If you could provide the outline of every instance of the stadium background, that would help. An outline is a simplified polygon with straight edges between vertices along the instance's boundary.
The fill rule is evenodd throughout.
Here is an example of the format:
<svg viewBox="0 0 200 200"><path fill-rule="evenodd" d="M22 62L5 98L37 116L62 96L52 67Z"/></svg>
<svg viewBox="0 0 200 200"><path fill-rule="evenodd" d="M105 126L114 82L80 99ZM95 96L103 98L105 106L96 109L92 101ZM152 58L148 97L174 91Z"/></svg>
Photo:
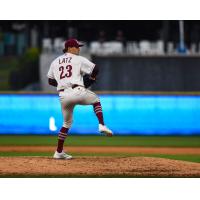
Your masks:
<svg viewBox="0 0 200 200"><path fill-rule="evenodd" d="M102 137L97 131L97 122L91 106L76 106L74 114L74 123L65 144L74 156L142 156L167 158L200 163L199 151L200 143L200 125L199 121L200 111L200 83L199 74L200 48L200 21L135 21L131 20L123 21L91 21L78 21L74 20L62 21L32 21L0 21L0 156L51 156L57 141L57 134L62 123L62 116L57 93L55 89L47 84L46 75L51 61L62 52L63 44L67 38L75 37L84 42L85 46L81 51L81 55L87 57L100 66L100 73L98 81L92 88L101 97L106 124L116 133L113 138ZM139 150L135 152L121 152L119 147L131 149L135 147L157 148L157 152ZM84 147L102 147L104 152L92 150L84 151ZM104 147L119 149L119 152L111 152ZM171 152L163 152L160 148L170 148ZM74 150L73 147L81 147L83 150ZM43 147L47 148L38 151L37 147ZM184 152L178 153L180 148L184 148Z"/></svg>
<svg viewBox="0 0 200 200"><path fill-rule="evenodd" d="M84 42L85 45L80 54L90 59L101 67L98 82L91 88L101 96L106 121L116 134L151 135L188 135L193 134L198 135L200 131L198 120L200 114L199 101L200 80L198 75L200 71L199 67L200 57L199 29L200 25L199 21L164 21L91 21L82 21L71 20L67 21L0 21L0 78L1 82L0 87L1 92L0 99L1 104L0 121L0 134L56 134L62 123L60 107L55 88L48 85L46 75L51 61L62 52L63 44L66 39L74 37ZM77 107L75 111L75 122L71 130L71 134L97 134L97 123L90 107ZM82 117L87 114L87 118Z"/></svg>

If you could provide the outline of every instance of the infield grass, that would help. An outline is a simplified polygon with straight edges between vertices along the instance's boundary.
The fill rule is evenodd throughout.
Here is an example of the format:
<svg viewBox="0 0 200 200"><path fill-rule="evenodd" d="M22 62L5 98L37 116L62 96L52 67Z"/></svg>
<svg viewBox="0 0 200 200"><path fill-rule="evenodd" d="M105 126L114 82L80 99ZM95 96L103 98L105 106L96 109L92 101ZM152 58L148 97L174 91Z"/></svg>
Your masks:
<svg viewBox="0 0 200 200"><path fill-rule="evenodd" d="M152 147L200 147L200 136L115 136L111 137L99 136L79 136L69 135L65 143L69 146L129 146ZM57 142L57 136L51 136L45 135L47 136L27 135L0 135L0 146L28 146L26 145L35 146L55 146Z"/></svg>
<svg viewBox="0 0 200 200"><path fill-rule="evenodd" d="M150 147L200 147L200 136L116 136L112 137L98 136L78 136L70 135L65 142L67 146L127 146ZM50 136L46 135L41 136L33 135L0 135L0 146L56 146L57 142L57 136ZM72 156L135 156L156 157L174 159L200 163L200 155L182 155L148 154L114 153L73 153ZM52 156L53 151L48 153L40 152L0 152L0 156Z"/></svg>

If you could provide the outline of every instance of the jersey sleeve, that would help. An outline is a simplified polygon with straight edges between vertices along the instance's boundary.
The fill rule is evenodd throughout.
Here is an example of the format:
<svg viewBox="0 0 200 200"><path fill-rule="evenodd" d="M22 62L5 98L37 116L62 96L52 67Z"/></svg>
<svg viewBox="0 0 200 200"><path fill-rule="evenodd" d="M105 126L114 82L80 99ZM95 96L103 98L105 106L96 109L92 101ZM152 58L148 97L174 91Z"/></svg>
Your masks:
<svg viewBox="0 0 200 200"><path fill-rule="evenodd" d="M87 59L82 57L81 62L81 72L87 74L91 74L95 65L95 64L91 62Z"/></svg>
<svg viewBox="0 0 200 200"><path fill-rule="evenodd" d="M55 79L53 72L53 62L50 66L49 70L47 74L47 76L48 78Z"/></svg>

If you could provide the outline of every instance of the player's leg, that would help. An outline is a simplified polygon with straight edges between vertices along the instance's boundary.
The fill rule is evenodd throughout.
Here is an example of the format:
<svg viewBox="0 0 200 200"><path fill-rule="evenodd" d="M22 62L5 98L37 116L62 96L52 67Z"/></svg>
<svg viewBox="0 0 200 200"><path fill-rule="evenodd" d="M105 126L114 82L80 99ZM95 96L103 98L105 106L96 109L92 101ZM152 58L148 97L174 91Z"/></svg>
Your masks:
<svg viewBox="0 0 200 200"><path fill-rule="evenodd" d="M89 90L84 88L83 90L83 94L81 96L80 104L85 105L93 105L93 108L97 118L99 122L99 124L100 124L104 125L104 121L102 108L99 97L93 92Z"/></svg>
<svg viewBox="0 0 200 200"><path fill-rule="evenodd" d="M107 136L111 136L113 135L112 131L105 126L104 121L103 112L100 100L98 96L93 92L87 89L82 90L84 91L82 95L82 98L80 104L85 105L93 105L93 107L94 111L99 123L99 131L102 133L106 134Z"/></svg>
<svg viewBox="0 0 200 200"><path fill-rule="evenodd" d="M93 106L93 108L99 122L99 131L102 133L104 133L108 136L112 136L113 134L113 132L108 128L104 125L104 121L102 107L100 101L99 99L99 101L94 103Z"/></svg>
<svg viewBox="0 0 200 200"><path fill-rule="evenodd" d="M71 159L72 157L72 156L65 154L63 150L65 140L67 136L69 130L71 126L72 122L73 113L74 105L66 106L66 104L65 103L61 103L63 116L64 119L63 126L62 126L58 135L58 138L57 149L54 155L54 158L67 159Z"/></svg>
<svg viewBox="0 0 200 200"><path fill-rule="evenodd" d="M100 124L104 125L104 121L102 108L100 100L98 101L91 105L93 105L93 108L99 122L99 124Z"/></svg>

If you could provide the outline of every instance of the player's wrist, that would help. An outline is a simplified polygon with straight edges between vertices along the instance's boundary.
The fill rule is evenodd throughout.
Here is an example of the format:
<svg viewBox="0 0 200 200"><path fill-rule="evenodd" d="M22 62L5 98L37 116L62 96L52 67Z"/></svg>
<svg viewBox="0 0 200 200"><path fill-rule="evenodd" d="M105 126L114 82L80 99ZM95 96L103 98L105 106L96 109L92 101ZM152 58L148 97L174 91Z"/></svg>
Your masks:
<svg viewBox="0 0 200 200"><path fill-rule="evenodd" d="M90 77L91 80L96 80L96 77Z"/></svg>

